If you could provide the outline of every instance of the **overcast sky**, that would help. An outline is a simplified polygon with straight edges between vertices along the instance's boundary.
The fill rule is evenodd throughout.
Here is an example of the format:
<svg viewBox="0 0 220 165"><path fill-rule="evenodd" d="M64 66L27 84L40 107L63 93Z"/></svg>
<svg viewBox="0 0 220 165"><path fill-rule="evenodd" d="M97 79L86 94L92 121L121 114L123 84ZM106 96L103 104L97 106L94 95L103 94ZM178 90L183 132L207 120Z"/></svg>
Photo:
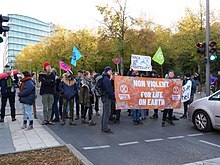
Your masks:
<svg viewBox="0 0 220 165"><path fill-rule="evenodd" d="M5 14L20 14L30 16L46 22L52 22L63 26L72 29L77 29L82 27L86 27L94 28L98 26L98 21L96 20L101 20L101 16L97 10L96 6L108 3L111 5L114 0L0 0L0 13ZM145 13L147 18L151 18L157 23L161 24L168 27L174 22L181 18L184 14L186 8L188 7L194 10L199 10L199 0L127 0L128 3L127 6L128 7L127 12L134 17L138 17L141 13ZM220 0L210 0L210 7L212 10L216 10L220 11ZM205 0L201 0L205 5Z"/></svg>

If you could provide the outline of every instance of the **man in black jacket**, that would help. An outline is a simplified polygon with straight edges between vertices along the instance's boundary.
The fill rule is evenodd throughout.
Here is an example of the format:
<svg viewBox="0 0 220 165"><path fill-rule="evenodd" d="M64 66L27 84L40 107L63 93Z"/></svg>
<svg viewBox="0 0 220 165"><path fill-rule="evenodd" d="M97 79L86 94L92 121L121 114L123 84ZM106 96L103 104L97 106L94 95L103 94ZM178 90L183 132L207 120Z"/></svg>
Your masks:
<svg viewBox="0 0 220 165"><path fill-rule="evenodd" d="M104 92L105 93L101 98L103 105L103 110L101 126L102 126L102 131L108 133L112 131L108 128L108 123L111 110L111 107L112 101L115 101L115 96L113 90L113 86L111 82L112 72L112 68L110 66L106 66L104 71L103 74L103 81L102 79Z"/></svg>
<svg viewBox="0 0 220 165"><path fill-rule="evenodd" d="M8 98L11 110L11 115L12 121L13 121L17 120L15 118L16 113L15 104L15 99L16 89L15 89L18 82L18 77L16 75L12 74L13 72L11 70L9 65L6 65L5 68L4 72L8 74L8 77L0 80L1 94L2 95L1 102L1 117L0 122L4 122L5 113L5 109L7 102Z"/></svg>

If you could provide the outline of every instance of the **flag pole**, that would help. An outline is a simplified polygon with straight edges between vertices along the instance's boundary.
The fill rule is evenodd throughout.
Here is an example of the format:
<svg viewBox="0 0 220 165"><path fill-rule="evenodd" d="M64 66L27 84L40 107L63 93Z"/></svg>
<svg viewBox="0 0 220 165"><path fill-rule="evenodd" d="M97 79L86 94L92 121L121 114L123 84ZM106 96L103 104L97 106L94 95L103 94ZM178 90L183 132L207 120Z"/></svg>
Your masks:
<svg viewBox="0 0 220 165"><path fill-rule="evenodd" d="M161 78L164 78L163 71L163 65L161 65Z"/></svg>

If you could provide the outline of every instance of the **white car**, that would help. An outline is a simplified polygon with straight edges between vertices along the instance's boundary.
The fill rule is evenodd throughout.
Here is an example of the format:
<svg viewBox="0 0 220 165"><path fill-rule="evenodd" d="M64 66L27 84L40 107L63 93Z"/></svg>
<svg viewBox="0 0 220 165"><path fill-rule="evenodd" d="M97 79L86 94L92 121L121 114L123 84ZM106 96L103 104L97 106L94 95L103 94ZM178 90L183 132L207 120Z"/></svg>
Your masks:
<svg viewBox="0 0 220 165"><path fill-rule="evenodd" d="M188 111L188 117L189 119L199 131L206 132L211 131L213 128L216 129L220 130L220 90L207 97L202 98L197 100L190 104Z"/></svg>

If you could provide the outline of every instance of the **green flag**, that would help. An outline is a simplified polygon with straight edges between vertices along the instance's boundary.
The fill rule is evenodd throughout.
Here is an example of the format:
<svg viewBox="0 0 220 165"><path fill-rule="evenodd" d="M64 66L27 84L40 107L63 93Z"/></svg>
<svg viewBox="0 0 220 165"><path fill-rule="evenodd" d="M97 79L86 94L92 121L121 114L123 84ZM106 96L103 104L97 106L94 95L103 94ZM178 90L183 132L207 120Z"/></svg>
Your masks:
<svg viewBox="0 0 220 165"><path fill-rule="evenodd" d="M164 62L164 58L163 53L161 47L159 47L157 51L153 57L152 59L156 62L160 64L161 66Z"/></svg>

